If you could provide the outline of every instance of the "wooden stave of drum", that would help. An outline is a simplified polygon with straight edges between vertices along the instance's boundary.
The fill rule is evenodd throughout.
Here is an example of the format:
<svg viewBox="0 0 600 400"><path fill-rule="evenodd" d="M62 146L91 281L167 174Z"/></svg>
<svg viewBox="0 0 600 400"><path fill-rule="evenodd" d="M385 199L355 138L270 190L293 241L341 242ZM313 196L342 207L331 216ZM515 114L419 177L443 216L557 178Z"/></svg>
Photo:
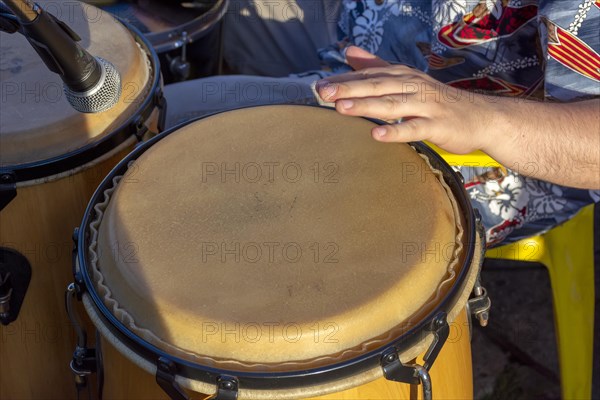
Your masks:
<svg viewBox="0 0 600 400"><path fill-rule="evenodd" d="M64 308L64 285L72 280L72 258L71 254L73 227L78 225L88 200L101 180L125 155L129 153L148 131L159 127L158 112L162 102L162 86L158 57L149 41L134 28L123 24L147 60L140 66L147 69L148 78L137 102L130 105L132 114L119 120L118 126L108 128L84 145L60 155L50 154L48 158L28 160L24 159L16 164L2 164L0 172L17 194L0 212L0 247L24 254L32 267L32 277L16 321L0 329L2 348L0 352L0 398L75 398L74 376L69 367L75 344L74 332ZM96 116L87 116L76 135L87 135ZM93 326L86 317L86 326ZM45 69L40 60L39 67Z"/></svg>

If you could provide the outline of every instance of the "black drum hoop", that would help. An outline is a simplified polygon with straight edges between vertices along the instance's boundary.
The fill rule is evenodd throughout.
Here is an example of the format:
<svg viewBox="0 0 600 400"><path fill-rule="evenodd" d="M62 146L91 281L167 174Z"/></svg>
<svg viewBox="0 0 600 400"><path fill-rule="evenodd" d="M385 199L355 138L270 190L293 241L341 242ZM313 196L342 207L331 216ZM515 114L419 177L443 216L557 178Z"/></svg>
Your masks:
<svg viewBox="0 0 600 400"><path fill-rule="evenodd" d="M141 103L136 112L112 132L98 140L71 152L44 160L21 164L4 166L0 167L0 175L10 175L15 176L15 183L24 182L48 177L67 172L90 163L113 150L133 136L138 136L143 129L143 125L150 117L155 108L160 107L164 104L161 83L160 63L156 52L147 38L135 27L120 19L115 18L125 26L146 54L151 65L150 89L147 96Z"/></svg>
<svg viewBox="0 0 600 400"><path fill-rule="evenodd" d="M119 163L107 176L98 187L88 205L76 238L78 269L75 273L75 281L79 295L87 292L98 315L109 331L131 350L153 365L158 365L159 358L172 361L179 376L213 385L220 376L235 376L239 382L239 387L244 389L265 390L287 389L318 385L354 376L381 366L382 357L392 351L399 353L413 346L428 333L433 320L442 312L449 313L460 296L470 270L469 269L475 255L477 235L483 240L477 226L476 216L464 187L462 177L458 174L433 150L421 141L408 143L419 153L428 157L432 167L441 171L446 182L450 188L464 214L465 230L465 259L446 297L425 317L414 326L379 348L348 360L317 368L280 372L262 372L227 370L191 362L169 354L142 339L124 326L107 308L96 291L88 270L89 225L96 217L94 206L103 200L105 190L113 186L113 178L122 175L127 171L129 163L137 158L163 138L185 126L210 116L232 111L227 110L196 118L171 128L141 144ZM334 108L315 105L294 105L298 107L317 107L335 110ZM364 118L380 125L387 124L379 120ZM237 109L254 108L250 106Z"/></svg>
<svg viewBox="0 0 600 400"><path fill-rule="evenodd" d="M229 0L217 0L217 3L208 11L202 14L190 21L180 25L172 29L163 31L146 33L145 35L153 46L157 53L161 54L173 50L183 47L182 36L185 31L187 35L187 44L192 43L212 31L225 15L228 9Z"/></svg>

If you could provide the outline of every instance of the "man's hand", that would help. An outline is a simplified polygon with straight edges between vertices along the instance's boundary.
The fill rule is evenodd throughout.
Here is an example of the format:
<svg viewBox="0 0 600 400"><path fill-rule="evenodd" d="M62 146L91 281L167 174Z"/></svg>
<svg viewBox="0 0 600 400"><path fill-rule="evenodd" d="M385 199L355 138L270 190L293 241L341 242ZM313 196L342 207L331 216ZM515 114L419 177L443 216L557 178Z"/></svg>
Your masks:
<svg viewBox="0 0 600 400"><path fill-rule="evenodd" d="M427 140L452 153L463 154L480 149L504 165L533 177L568 186L600 189L600 99L571 103L548 103L496 96L487 96L457 89L441 83L419 71L403 65L391 65L371 54L356 47L350 47L346 54L347 61L357 71L328 78L317 83L317 91L323 100L335 103L336 110L341 114L377 118L391 123L373 128L371 134L376 140L384 142L403 142ZM526 172L518 167L528 165Z"/></svg>
<svg viewBox="0 0 600 400"><path fill-rule="evenodd" d="M373 129L372 134L375 139L384 142L402 142L428 140L450 152L461 154L468 153L485 146L483 133L488 131L493 119L497 119L501 116L490 109L490 103L486 97L454 88L439 82L422 72L403 65L391 65L371 54L357 47L350 47L347 51L346 56L349 64L357 71L327 78L317 84L318 93L326 102L335 102L337 111L344 115L362 116L380 119L391 123Z"/></svg>

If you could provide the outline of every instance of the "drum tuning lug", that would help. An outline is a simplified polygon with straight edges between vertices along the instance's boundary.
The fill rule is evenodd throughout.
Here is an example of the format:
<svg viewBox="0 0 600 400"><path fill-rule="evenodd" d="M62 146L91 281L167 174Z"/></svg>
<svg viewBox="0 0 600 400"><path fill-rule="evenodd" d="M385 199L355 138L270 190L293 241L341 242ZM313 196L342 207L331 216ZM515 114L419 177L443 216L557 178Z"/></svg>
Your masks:
<svg viewBox="0 0 600 400"><path fill-rule="evenodd" d="M176 381L175 378L177 371L176 366L174 362L164 357L160 357L157 362L156 382L165 393L173 400L190 400L190 397L184 392Z"/></svg>
<svg viewBox="0 0 600 400"><path fill-rule="evenodd" d="M16 175L12 172L0 172L0 211L6 207L17 195L16 184Z"/></svg>
<svg viewBox="0 0 600 400"><path fill-rule="evenodd" d="M415 385L422 384L423 400L432 400L432 388L430 376L427 368L417 364L403 364L400 360L395 348L388 352L384 354L381 360L381 365L384 375L387 380Z"/></svg>
<svg viewBox="0 0 600 400"><path fill-rule="evenodd" d="M478 279L473 290L474 297L468 300L468 308L470 311L471 315L475 317L479 322L480 326L484 327L488 325L489 319L489 312L491 308L491 300L488 295L487 291L480 283Z"/></svg>
<svg viewBox="0 0 600 400"><path fill-rule="evenodd" d="M18 316L31 280L31 267L27 259L21 254L11 249L0 247L0 323L7 325L16 320Z"/></svg>

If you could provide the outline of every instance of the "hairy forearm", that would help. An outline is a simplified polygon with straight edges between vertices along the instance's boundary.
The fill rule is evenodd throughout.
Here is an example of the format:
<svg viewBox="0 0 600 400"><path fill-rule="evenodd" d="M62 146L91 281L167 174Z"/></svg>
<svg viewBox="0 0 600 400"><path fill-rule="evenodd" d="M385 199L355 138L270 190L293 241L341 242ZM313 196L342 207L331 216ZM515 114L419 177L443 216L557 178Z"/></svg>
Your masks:
<svg viewBox="0 0 600 400"><path fill-rule="evenodd" d="M503 99L495 104L498 113L491 133L485 133L482 149L496 160L510 168L529 176L559 184L574 187L600 189L600 100L592 100L573 103L546 103L508 99Z"/></svg>

